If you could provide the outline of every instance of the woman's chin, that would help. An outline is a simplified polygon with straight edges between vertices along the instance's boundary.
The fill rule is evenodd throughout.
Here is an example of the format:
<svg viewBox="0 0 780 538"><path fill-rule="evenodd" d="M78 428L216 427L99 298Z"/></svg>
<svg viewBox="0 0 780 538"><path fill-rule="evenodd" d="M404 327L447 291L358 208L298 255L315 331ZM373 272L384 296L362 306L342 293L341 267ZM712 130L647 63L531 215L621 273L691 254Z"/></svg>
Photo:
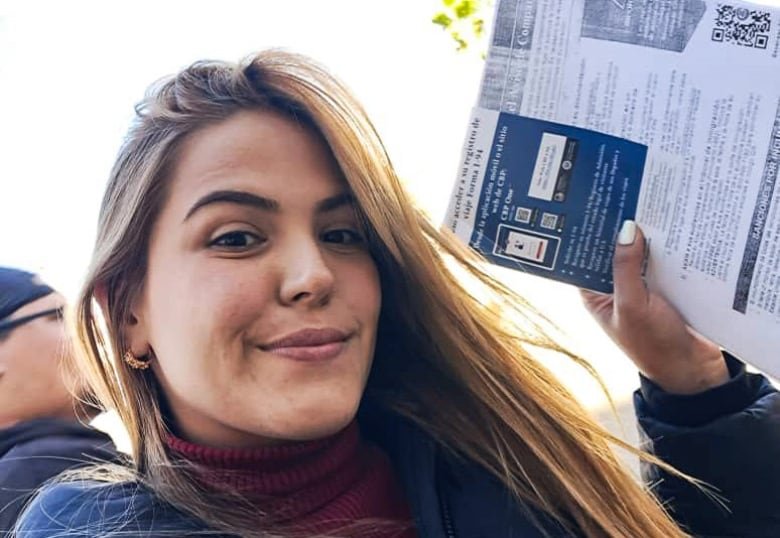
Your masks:
<svg viewBox="0 0 780 538"><path fill-rule="evenodd" d="M346 409L328 409L321 406L303 414L297 415L275 428L279 439L290 441L307 441L325 438L334 435L349 425L356 415L356 408L350 407Z"/></svg>

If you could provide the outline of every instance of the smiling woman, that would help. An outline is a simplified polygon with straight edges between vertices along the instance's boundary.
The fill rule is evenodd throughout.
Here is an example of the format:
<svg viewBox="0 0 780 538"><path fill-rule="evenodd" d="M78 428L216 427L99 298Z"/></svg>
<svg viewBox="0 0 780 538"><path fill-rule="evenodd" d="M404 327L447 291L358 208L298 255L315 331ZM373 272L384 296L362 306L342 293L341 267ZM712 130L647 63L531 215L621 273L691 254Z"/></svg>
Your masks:
<svg viewBox="0 0 780 538"><path fill-rule="evenodd" d="M273 111L239 111L224 121L201 129L183 141L168 180L166 202L151 232L148 267L143 288L131 310L133 324L127 328L128 349L135 357L147 357L166 397L172 419L186 439L208 446L252 447L285 440L310 440L332 435L344 427L356 413L371 365L380 306L379 278L346 184L326 144L315 132Z"/></svg>
<svg viewBox="0 0 780 538"><path fill-rule="evenodd" d="M667 538L686 535L660 506L674 498L677 518L709 525L724 520L688 478L654 457L625 446L594 423L562 385L529 354L527 344L566 352L543 332L544 322L523 300L484 274L478 258L447 232L438 232L409 201L368 118L342 85L310 59L271 50L239 64L199 62L152 88L116 161L102 205L96 245L74 322L82 366L104 406L116 410L130 434L132 465L92 473L47 488L30 507L18 530L23 537L204 535L258 537L301 536L419 537L558 536ZM616 296L590 300L604 325L642 367L680 390L746 390L701 420L711 422L727 413L732 430L741 424L743 408L776 395L761 378L749 378L735 365L733 385L724 359L715 345L689 333L681 319L663 300L641 291L641 234L617 249ZM706 435L692 427L675 429L652 413L672 415L659 386L638 399L643 425L659 449L690 465L684 442L709 446ZM623 469L610 445L631 449L667 479L656 500ZM738 493L732 529L766 516L759 497L745 494L749 472L726 485ZM481 303L452 275L448 261L472 276L489 301ZM525 325L510 328L497 305L515 310ZM658 363L684 365L678 380Z"/></svg>

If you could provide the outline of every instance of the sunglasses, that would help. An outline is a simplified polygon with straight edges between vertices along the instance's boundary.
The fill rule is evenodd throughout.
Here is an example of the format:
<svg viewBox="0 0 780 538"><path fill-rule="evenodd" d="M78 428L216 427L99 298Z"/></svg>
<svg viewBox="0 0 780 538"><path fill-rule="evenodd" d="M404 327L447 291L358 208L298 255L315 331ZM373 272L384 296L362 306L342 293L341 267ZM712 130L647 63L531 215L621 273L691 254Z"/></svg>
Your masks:
<svg viewBox="0 0 780 538"><path fill-rule="evenodd" d="M11 320L5 321L0 321L0 338L4 338L9 333L13 330L34 320L43 317L47 317L55 315L60 318L62 318L64 313L64 307L61 306L56 308L46 310Z"/></svg>

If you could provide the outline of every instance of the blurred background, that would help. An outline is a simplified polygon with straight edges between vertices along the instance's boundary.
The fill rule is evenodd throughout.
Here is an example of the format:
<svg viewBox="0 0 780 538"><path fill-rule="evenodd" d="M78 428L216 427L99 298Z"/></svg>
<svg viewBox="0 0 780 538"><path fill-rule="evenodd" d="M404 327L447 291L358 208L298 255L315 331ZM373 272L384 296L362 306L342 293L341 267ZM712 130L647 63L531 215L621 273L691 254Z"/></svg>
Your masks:
<svg viewBox="0 0 780 538"><path fill-rule="evenodd" d="M0 265L16 266L37 272L72 299L76 293L91 250L102 190L118 147L133 116L133 107L150 83L199 59L236 60L251 52L270 47L281 47L313 56L342 78L365 104L410 192L435 223L441 223L458 163L467 121L477 94L491 16L490 3L465 0L223 0L219 3L195 1L72 1L0 0ZM596 382L567 358L545 354L540 357L611 430L634 443L636 437L630 398L638 383L635 370L582 309L577 289L497 268L494 273L543 311L567 333L568 342L597 368L616 403L622 427ZM121 427L111 417L100 419L100 425L122 441Z"/></svg>

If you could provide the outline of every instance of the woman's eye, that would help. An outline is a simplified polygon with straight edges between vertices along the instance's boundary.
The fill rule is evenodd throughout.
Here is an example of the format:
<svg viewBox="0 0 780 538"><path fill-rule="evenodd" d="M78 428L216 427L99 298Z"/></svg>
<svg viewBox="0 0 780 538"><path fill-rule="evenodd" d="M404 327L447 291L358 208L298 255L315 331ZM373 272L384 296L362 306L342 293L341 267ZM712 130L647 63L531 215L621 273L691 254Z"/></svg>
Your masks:
<svg viewBox="0 0 780 538"><path fill-rule="evenodd" d="M361 245L364 241L363 237L359 232L348 229L329 230L323 234L323 241L330 243L334 243L344 245Z"/></svg>
<svg viewBox="0 0 780 538"><path fill-rule="evenodd" d="M244 250L257 245L263 241L255 234L243 231L235 231L221 235L209 243L209 247L217 247L230 250Z"/></svg>

